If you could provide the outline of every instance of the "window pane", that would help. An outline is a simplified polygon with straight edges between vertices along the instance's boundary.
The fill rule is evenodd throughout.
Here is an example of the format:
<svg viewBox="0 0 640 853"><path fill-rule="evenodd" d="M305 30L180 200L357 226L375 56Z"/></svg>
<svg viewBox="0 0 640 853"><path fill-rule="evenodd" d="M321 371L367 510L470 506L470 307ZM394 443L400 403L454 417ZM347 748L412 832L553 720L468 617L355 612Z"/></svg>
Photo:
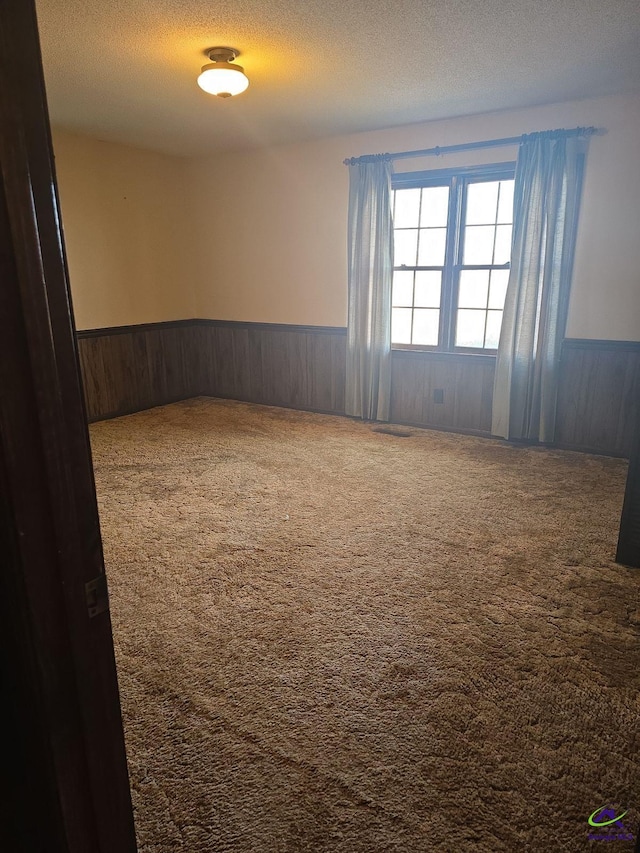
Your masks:
<svg viewBox="0 0 640 853"><path fill-rule="evenodd" d="M493 247L495 230L495 226L472 226L465 228L464 241L464 252L463 263L471 265L478 264L491 264L493 261Z"/></svg>
<svg viewBox="0 0 640 853"><path fill-rule="evenodd" d="M513 219L513 206L514 184L514 180L500 181L500 189L498 207L498 222L503 223L512 223Z"/></svg>
<svg viewBox="0 0 640 853"><path fill-rule="evenodd" d="M392 343L399 344L407 344L411 343L411 331L412 309L408 308L392 308L392 334L391 332Z"/></svg>
<svg viewBox="0 0 640 853"><path fill-rule="evenodd" d="M467 189L466 224L494 224L496 220L499 181L485 182L470 183Z"/></svg>
<svg viewBox="0 0 640 853"><path fill-rule="evenodd" d="M436 228L432 229L421 229L418 258L418 266L443 266L445 258L446 234L446 228Z"/></svg>
<svg viewBox="0 0 640 853"><path fill-rule="evenodd" d="M489 170L468 177L463 170L459 177L464 192L451 193L450 182L442 179L447 185L401 188L393 190L394 226L394 269L392 291L392 340L395 345L440 346L439 327L454 326L454 343L457 348L497 349L510 270L490 268L508 265L511 252L514 186L514 178L482 180L482 176L492 174ZM445 282L455 289L444 302L443 290ZM459 230L454 234L450 229L450 213ZM444 262L458 265L449 267Z"/></svg>
<svg viewBox="0 0 640 853"><path fill-rule="evenodd" d="M419 222L420 200L420 188L413 189L400 189L395 191L394 227L403 228L405 227L412 228L418 227Z"/></svg>
<svg viewBox="0 0 640 853"><path fill-rule="evenodd" d="M414 273L411 271L394 271L393 277L392 298L392 306L398 306L411 307L413 303L413 279Z"/></svg>
<svg viewBox="0 0 640 853"><path fill-rule="evenodd" d="M416 271L415 276L415 306L429 308L436 308L440 306L441 281L442 273L434 271Z"/></svg>
<svg viewBox="0 0 640 853"><path fill-rule="evenodd" d="M512 227L511 225L499 225L496 229L496 236L494 264L502 264L510 261Z"/></svg>
<svg viewBox="0 0 640 853"><path fill-rule="evenodd" d="M489 310L487 317L485 348L497 349L498 347L503 312L500 311Z"/></svg>
<svg viewBox="0 0 640 853"><path fill-rule="evenodd" d="M486 312L482 310L471 310L463 309L457 311L456 338L456 346L482 348L484 343L484 334L485 318Z"/></svg>
<svg viewBox="0 0 640 853"><path fill-rule="evenodd" d="M421 215L420 223L421 227L434 227L447 225L448 218L449 186L443 187L427 187L423 188Z"/></svg>
<svg viewBox="0 0 640 853"><path fill-rule="evenodd" d="M416 309L414 312L412 344L436 346L438 342L439 310L435 309Z"/></svg>
<svg viewBox="0 0 640 853"><path fill-rule="evenodd" d="M503 310L509 276L509 270L492 270L491 277L489 297L488 308Z"/></svg>
<svg viewBox="0 0 640 853"><path fill-rule="evenodd" d="M487 304L489 287L489 270L465 270L460 273L458 300L458 307L463 308L486 308Z"/></svg>
<svg viewBox="0 0 640 853"><path fill-rule="evenodd" d="M404 265L411 266L416 266L417 246L417 240L418 232L416 228L409 230L395 230L394 235L394 266Z"/></svg>

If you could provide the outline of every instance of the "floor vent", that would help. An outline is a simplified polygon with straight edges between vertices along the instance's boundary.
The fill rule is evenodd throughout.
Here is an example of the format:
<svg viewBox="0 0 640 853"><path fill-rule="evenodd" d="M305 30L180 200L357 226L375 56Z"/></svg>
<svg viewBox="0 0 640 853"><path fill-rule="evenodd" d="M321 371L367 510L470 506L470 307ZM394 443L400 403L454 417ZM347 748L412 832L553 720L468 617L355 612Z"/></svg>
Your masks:
<svg viewBox="0 0 640 853"><path fill-rule="evenodd" d="M411 437L412 433L400 429L389 427L376 427L371 429L374 432L404 438Z"/></svg>

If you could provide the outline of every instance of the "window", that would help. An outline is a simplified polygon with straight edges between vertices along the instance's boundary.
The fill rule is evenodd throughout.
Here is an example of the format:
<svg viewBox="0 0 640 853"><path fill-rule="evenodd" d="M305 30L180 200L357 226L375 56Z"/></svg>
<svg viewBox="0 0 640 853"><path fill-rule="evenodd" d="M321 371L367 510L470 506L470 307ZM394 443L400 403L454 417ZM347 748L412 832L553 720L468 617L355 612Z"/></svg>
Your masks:
<svg viewBox="0 0 640 853"><path fill-rule="evenodd" d="M392 345L399 348L431 348L446 351L492 351L497 349L509 271L512 225L514 163L493 166L395 175L393 184L394 266L392 297Z"/></svg>

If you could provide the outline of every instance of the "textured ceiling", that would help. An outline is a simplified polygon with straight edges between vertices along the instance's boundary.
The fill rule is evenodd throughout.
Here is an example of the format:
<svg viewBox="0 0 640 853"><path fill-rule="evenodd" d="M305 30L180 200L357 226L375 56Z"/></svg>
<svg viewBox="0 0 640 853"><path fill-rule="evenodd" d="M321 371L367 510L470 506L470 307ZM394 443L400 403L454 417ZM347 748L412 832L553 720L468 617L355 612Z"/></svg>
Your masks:
<svg viewBox="0 0 640 853"><path fill-rule="evenodd" d="M189 155L224 149L245 148L495 110L640 89L640 0L368 0L218 0L36 0L52 122L84 133L176 154ZM207 48L218 45L237 47L251 84L246 93L224 101L201 92L195 82Z"/></svg>

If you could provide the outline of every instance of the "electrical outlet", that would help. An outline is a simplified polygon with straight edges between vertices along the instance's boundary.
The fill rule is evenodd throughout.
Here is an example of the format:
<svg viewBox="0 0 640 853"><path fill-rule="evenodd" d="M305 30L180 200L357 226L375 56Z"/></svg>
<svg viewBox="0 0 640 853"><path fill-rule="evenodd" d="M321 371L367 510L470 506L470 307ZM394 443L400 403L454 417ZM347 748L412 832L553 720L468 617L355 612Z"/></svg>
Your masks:
<svg viewBox="0 0 640 853"><path fill-rule="evenodd" d="M444 389L434 389L433 395L433 399L434 403L439 404L444 404Z"/></svg>

